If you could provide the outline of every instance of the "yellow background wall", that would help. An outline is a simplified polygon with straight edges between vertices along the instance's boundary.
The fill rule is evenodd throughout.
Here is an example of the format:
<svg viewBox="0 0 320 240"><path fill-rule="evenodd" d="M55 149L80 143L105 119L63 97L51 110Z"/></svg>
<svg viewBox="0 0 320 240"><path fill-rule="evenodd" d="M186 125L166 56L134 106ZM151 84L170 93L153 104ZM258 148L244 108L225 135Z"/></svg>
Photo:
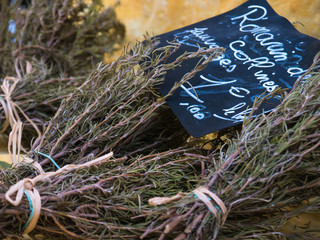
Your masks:
<svg viewBox="0 0 320 240"><path fill-rule="evenodd" d="M120 5L117 9L117 13L120 20L126 25L127 33L127 41L138 39L142 39L143 34L147 31L156 35L170 31L178 28L183 27L228 11L246 1L244 0L158 0L120 0ZM269 3L279 15L286 17L290 22L299 22L302 24L296 24L297 30L314 37L320 39L320 0L268 0ZM106 5L111 5L115 3L115 0L103 0Z"/></svg>

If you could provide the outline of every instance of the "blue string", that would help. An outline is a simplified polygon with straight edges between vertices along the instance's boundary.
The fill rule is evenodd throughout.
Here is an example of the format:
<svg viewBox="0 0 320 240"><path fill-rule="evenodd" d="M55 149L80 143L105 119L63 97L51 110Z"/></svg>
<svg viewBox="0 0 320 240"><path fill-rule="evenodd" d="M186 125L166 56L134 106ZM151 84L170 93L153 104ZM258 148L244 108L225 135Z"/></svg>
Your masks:
<svg viewBox="0 0 320 240"><path fill-rule="evenodd" d="M222 212L219 206L217 205L215 205L215 208L220 212L218 213L222 214ZM194 193L192 193L193 197L198 198L198 196ZM209 197L207 198L211 201L213 200ZM213 212L209 209L209 210L211 213Z"/></svg>
<svg viewBox="0 0 320 240"><path fill-rule="evenodd" d="M46 157L51 160L52 163L59 169L60 169L59 165L52 159L52 157L46 154L42 153L38 151L33 151L41 155Z"/></svg>
<svg viewBox="0 0 320 240"><path fill-rule="evenodd" d="M33 217L34 213L34 211L32 201L28 193L24 190L24 194L26 195L29 202L31 213L29 216L28 220L27 221L23 227L23 230L25 230L28 226Z"/></svg>

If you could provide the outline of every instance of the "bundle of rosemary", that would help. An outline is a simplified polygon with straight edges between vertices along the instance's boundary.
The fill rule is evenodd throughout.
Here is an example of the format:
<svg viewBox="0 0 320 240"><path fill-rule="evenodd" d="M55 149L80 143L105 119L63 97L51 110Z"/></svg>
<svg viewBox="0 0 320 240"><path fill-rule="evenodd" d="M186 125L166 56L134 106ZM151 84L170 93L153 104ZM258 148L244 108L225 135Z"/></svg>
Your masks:
<svg viewBox="0 0 320 240"><path fill-rule="evenodd" d="M142 236L146 237L158 233L159 239L165 239L169 238L180 239L289 239L300 237L280 232L276 229L293 216L302 211L319 212L320 206L319 189L320 131L320 91L319 53L315 58L313 65L307 73L297 81L292 91L284 97L283 101L274 111L267 115L263 115L255 119L249 119L244 122L242 131L238 138L229 143L226 151L222 149L220 153L211 155L210 159L215 163L207 169L209 173L198 183L199 187L184 197L178 194L172 198L172 203L156 209L156 217ZM148 202L157 205L170 202L165 198L154 198ZM306 239L311 236L306 229L300 239Z"/></svg>
<svg viewBox="0 0 320 240"><path fill-rule="evenodd" d="M112 53L115 49L119 49L125 33L124 25L119 22L113 8L109 8L105 10L103 4L98 0L91 1L75 0L59 0L31 1L24 8L20 1L13 1L1 0L0 31L0 79L9 76L17 76L21 78L31 66L35 69L41 61L45 63L50 70L59 75L64 74L71 76L79 76L95 68L97 63L103 60L105 53Z"/></svg>
<svg viewBox="0 0 320 240"><path fill-rule="evenodd" d="M29 164L22 164L16 169L2 170L0 185L1 210L3 217L0 221L0 235L12 238L19 238L19 232L29 233L33 237L40 233L47 238L63 239L67 238L80 239L228 239L285 239L291 235L278 232L276 228L289 218L303 211L319 211L320 203L319 195L320 125L320 77L319 66L315 64L307 74L309 79L301 78L291 92L285 96L282 102L272 113L244 121L242 133L222 148L220 152L210 152L185 146L161 152L164 139L173 135L172 141L177 139L175 132L164 133L164 127L158 125L163 119L160 114L164 99L157 95L153 88L163 77L166 70L178 66L182 60L210 53L202 50L192 54L185 54L172 63L163 63L177 46L173 45L159 50L152 50L152 43L144 45L138 44L110 65L100 65L83 84L64 101L54 117L47 125L46 132L40 141L35 143L29 157L36 159L45 156L55 159L61 170L43 173L41 167L36 168ZM194 71L185 75L182 83L205 66L207 59L199 64ZM55 170L47 158L40 162L46 171ZM116 153L114 159L108 153L112 150ZM150 147L155 152L145 151ZM169 147L174 147L171 140Z"/></svg>
<svg viewBox="0 0 320 240"><path fill-rule="evenodd" d="M62 103L54 117L47 123L45 132L40 140L33 145L34 150L28 155L36 158L49 157L40 163L47 172L63 166L69 163L86 164L94 157L98 157L112 150L119 156L124 156L122 160L139 153L149 152L178 145L185 141L187 135L175 118L173 114L169 112L165 102L166 96L161 98L157 90L157 85L162 81L167 70L177 67L184 61L193 58L197 58L206 55L206 58L201 58L195 69L185 75L172 91L206 66L212 59L220 54L222 49L210 49L206 50L200 49L196 52L184 54L172 62L166 61L171 54L175 52L179 45L175 43L166 47L154 49L158 42L147 38L144 43L138 43L111 64L106 65L100 64L97 70L93 72L81 86L75 89ZM22 163L17 170L9 170L13 173L18 171L25 176L36 172L25 171ZM52 164L44 165L52 157L56 166ZM4 182L11 178L3 171ZM112 173L111 166L108 172ZM123 161L119 161L122 165Z"/></svg>
<svg viewBox="0 0 320 240"><path fill-rule="evenodd" d="M25 146L30 147L31 139L40 133L45 122L49 120L56 112L62 100L76 87L80 86L85 80L87 75L96 67L97 63L103 60L106 53L110 54L119 48L125 33L124 27L117 19L113 8L104 9L101 1L63 0L29 1L27 5L22 5L20 1L12 1L2 0L0 3L1 7L0 16L0 77L2 86L0 114L1 126L1 132L7 136L11 133L23 130L16 130L18 125L23 125ZM17 141L18 146L22 141Z"/></svg>
<svg viewBox="0 0 320 240"><path fill-rule="evenodd" d="M181 145L187 138L187 134L168 107L165 100L174 90L204 68L212 59L220 54L223 49L200 49L196 52L184 54L172 62L167 61L168 57L178 49L180 45L176 43L160 48L155 48L158 42L147 37L143 44L139 42L131 48L126 49L118 59L110 64L100 64L96 70L86 80L82 85L74 89L62 103L55 115L45 126L46 128L41 140L35 142L32 148L36 153L30 157L38 160L46 171L55 169L54 164L43 165L50 162L48 158L44 159L37 152L45 153L53 158L61 166L70 163L81 163L114 150L116 156L126 156L149 152ZM198 58L206 55L207 59L201 58L197 66L190 72L185 74L181 81L175 85L167 96L161 97L157 89L158 84L162 82L166 71L178 67L183 61L193 58Z"/></svg>

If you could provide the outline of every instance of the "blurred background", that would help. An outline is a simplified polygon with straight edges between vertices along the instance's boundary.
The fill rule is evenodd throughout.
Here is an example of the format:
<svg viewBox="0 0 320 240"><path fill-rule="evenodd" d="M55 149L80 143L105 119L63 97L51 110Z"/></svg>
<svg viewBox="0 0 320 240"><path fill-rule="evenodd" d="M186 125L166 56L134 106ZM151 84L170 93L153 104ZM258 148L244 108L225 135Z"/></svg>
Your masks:
<svg viewBox="0 0 320 240"><path fill-rule="evenodd" d="M217 15L232 9L247 1L245 0L199 0L197 1L191 0L122 0L118 1L114 0L103 0L105 5L112 5L119 1L120 3L116 10L119 18L126 26L127 34L127 41L131 41L137 39L141 40L146 32L156 35L180 28ZM268 0L269 3L278 14L286 18L295 25L296 28L301 32L314 37L320 39L320 0Z"/></svg>

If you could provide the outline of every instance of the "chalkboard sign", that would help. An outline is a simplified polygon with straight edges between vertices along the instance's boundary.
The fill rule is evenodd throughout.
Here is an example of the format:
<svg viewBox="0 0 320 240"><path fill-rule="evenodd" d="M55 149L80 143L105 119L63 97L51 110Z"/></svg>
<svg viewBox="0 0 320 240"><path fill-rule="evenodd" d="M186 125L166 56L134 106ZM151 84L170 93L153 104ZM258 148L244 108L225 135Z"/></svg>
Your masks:
<svg viewBox="0 0 320 240"><path fill-rule="evenodd" d="M187 83L183 84L167 101L175 114L188 132L195 137L199 137L215 131L239 124L243 121L244 117L251 111L254 100L262 94L272 92L278 87L291 89L296 80L305 73L312 63L314 57L320 49L320 41L297 31L288 20L278 15L265 0L251 0L226 13L171 32L156 36L160 39L161 45L165 45L167 41L177 40L182 45L173 57L177 57L186 51L196 51L199 46L211 48L223 47L227 50L219 57L211 61L206 69L200 72ZM199 59L194 59L183 63L181 68L177 68L168 72L164 82L160 87L161 94L166 95L172 87L176 81L180 80L184 74L188 72L195 66ZM281 102L275 98L263 104L260 111L268 112Z"/></svg>

